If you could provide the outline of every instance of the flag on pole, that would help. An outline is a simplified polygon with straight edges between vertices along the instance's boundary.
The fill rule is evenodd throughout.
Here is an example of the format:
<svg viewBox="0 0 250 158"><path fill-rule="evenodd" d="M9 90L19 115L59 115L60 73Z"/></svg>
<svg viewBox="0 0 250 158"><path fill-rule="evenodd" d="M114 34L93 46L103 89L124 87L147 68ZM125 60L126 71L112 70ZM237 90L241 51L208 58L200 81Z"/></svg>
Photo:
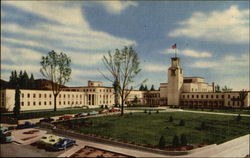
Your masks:
<svg viewBox="0 0 250 158"><path fill-rule="evenodd" d="M173 46L172 44L172 49L176 49L176 42Z"/></svg>

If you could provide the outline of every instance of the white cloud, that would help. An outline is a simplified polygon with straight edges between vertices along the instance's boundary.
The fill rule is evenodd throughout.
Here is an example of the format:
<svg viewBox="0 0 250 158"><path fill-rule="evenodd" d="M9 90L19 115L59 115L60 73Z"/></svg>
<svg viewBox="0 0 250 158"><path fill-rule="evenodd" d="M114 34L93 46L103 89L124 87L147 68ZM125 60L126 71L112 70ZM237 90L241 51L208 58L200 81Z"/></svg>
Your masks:
<svg viewBox="0 0 250 158"><path fill-rule="evenodd" d="M177 50L173 49L168 48L168 49L165 50L160 53L163 54L174 54L176 50L178 55L180 55L178 54L191 57L200 58L205 58L212 57L212 54L208 52L202 51L204 52L195 51L197 50L187 49L182 50L176 49Z"/></svg>
<svg viewBox="0 0 250 158"><path fill-rule="evenodd" d="M1 69L12 71L13 70L21 71L22 70L26 70L28 73L35 72L35 73L39 72L41 67L37 65L23 64L25 65L13 65L5 64L1 64ZM10 74L11 73L7 74L10 75Z"/></svg>
<svg viewBox="0 0 250 158"><path fill-rule="evenodd" d="M85 18L81 6L77 5L69 6L62 2L29 1L4 1L2 7L7 4L15 7L19 9L44 18L55 23L51 23L43 22L32 25L32 27L28 27L11 22L6 22L1 24L1 30L12 34L15 36L9 37L1 36L2 41L1 44L1 50L2 54L1 61L13 62L12 70L16 68L24 70L24 69L29 70L34 73L39 73L39 69L33 68L31 62L39 65L41 56L48 52L38 52L38 50L54 50L57 52L64 52L72 58L73 65L72 70L86 66L95 67L99 64L104 53L107 53L110 49L111 51L117 48L121 48L126 45L136 45L135 41L124 38L116 37L105 32L95 30L90 27L87 20ZM97 73L82 70L84 72L75 71L78 73L89 76L96 76ZM15 12L11 13L2 11L7 19L9 17L17 16ZM9 66L6 65L1 68L4 70L10 70ZM127 7L134 4L125 2ZM2 76L7 79L9 76ZM36 48L36 52L31 48ZM18 48L14 45L20 45ZM17 65L22 65L22 68L21 68ZM120 10L126 9L126 7L122 9ZM5 44L7 41L8 45ZM33 65L36 67L36 64Z"/></svg>
<svg viewBox="0 0 250 158"><path fill-rule="evenodd" d="M193 63L189 66L191 67L196 68L213 68L218 67L218 63L217 62L203 61L198 61Z"/></svg>
<svg viewBox="0 0 250 158"><path fill-rule="evenodd" d="M168 35L171 37L180 37L184 36L192 38L205 40L212 41L218 41L226 43L249 43L249 9L243 10L239 10L237 6L232 6L224 11L214 11L210 13L197 12L193 13L191 17L184 21L178 23L181 27L171 31Z"/></svg>
<svg viewBox="0 0 250 158"><path fill-rule="evenodd" d="M113 1L102 1L98 2L101 3L104 7L106 11L112 14L119 14L126 9L131 6L136 7L138 6L138 3L134 1L125 1L115 0Z"/></svg>
<svg viewBox="0 0 250 158"><path fill-rule="evenodd" d="M158 72L165 71L165 73L168 69L168 67L166 66L155 64L145 64L147 65L143 66L143 70L151 72Z"/></svg>

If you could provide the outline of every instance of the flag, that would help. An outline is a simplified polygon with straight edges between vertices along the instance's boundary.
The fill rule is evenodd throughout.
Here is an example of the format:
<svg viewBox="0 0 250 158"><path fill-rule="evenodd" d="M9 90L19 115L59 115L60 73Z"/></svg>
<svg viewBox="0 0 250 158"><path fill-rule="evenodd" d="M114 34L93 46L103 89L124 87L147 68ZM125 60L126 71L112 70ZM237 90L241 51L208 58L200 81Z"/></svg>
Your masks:
<svg viewBox="0 0 250 158"><path fill-rule="evenodd" d="M172 49L176 49L176 42L173 46L172 44Z"/></svg>

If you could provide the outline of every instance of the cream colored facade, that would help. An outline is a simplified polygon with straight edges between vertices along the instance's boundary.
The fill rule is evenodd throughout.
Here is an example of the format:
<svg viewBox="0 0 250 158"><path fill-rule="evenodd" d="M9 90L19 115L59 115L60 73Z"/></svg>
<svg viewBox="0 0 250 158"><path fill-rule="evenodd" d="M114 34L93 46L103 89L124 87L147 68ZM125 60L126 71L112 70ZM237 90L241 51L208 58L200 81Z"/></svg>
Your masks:
<svg viewBox="0 0 250 158"><path fill-rule="evenodd" d="M184 77L184 72L180 65L180 59L176 57L171 59L171 66L168 70L168 83L160 83L160 89L157 91L146 91L132 90L129 95L125 103L127 105L142 105L153 106L158 105L195 106L209 108L214 107L212 108L229 107L238 108L242 105L239 99L239 91L225 92L214 92L214 83L210 85L201 77ZM94 108L103 105L111 106L114 105L114 89L111 87L105 87L102 82L96 81L88 81L88 85L80 87L69 87L62 90L57 98L57 108L82 107L87 106L90 108ZM21 111L28 110L53 109L54 105L54 97L51 90L21 90ZM1 91L1 99L0 104L1 108L5 108L9 111L13 110L15 98L15 89L6 89ZM244 103L244 107L250 107L250 91L248 91Z"/></svg>

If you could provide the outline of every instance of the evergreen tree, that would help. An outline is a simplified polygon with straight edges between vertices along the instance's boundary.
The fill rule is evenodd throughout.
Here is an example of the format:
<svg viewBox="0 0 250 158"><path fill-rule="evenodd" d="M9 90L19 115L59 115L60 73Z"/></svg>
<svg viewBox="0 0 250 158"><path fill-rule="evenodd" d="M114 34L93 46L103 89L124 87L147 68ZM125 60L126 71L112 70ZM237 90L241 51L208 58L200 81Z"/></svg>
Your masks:
<svg viewBox="0 0 250 158"><path fill-rule="evenodd" d="M155 91L154 85L152 85L150 91Z"/></svg>
<svg viewBox="0 0 250 158"><path fill-rule="evenodd" d="M187 139L185 134L182 134L180 140L180 142L182 146L186 146L187 144Z"/></svg>
<svg viewBox="0 0 250 158"><path fill-rule="evenodd" d="M16 86L15 95L15 104L13 110L14 117L18 119L20 112L20 107L21 109L20 104L20 90L19 85Z"/></svg>
<svg viewBox="0 0 250 158"><path fill-rule="evenodd" d="M28 89L29 85L29 77L26 71L24 71L23 76L23 87L21 88L25 89Z"/></svg>
<svg viewBox="0 0 250 158"><path fill-rule="evenodd" d="M13 88L14 86L14 73L15 72L11 71L11 75L9 79L9 88Z"/></svg>
<svg viewBox="0 0 250 158"><path fill-rule="evenodd" d="M169 122L173 122L173 117L171 115L169 118Z"/></svg>
<svg viewBox="0 0 250 158"><path fill-rule="evenodd" d="M185 126L185 122L183 119L181 121L180 119L179 126Z"/></svg>
<svg viewBox="0 0 250 158"><path fill-rule="evenodd" d="M144 86L144 91L148 91L147 85Z"/></svg>
<svg viewBox="0 0 250 158"><path fill-rule="evenodd" d="M24 89L24 75L22 71L22 69L19 73L17 80L18 84L21 89Z"/></svg>
<svg viewBox="0 0 250 158"><path fill-rule="evenodd" d="M174 147L178 147L180 145L178 136L176 134L173 138L172 144Z"/></svg>
<svg viewBox="0 0 250 158"><path fill-rule="evenodd" d="M144 89L144 87L142 83L139 89L141 91L145 90Z"/></svg>
<svg viewBox="0 0 250 158"><path fill-rule="evenodd" d="M166 143L165 138L162 136L161 135L159 142L159 147L161 148L165 147Z"/></svg>
<svg viewBox="0 0 250 158"><path fill-rule="evenodd" d="M31 76L29 80L29 89L35 89L35 82L33 74L31 74Z"/></svg>

